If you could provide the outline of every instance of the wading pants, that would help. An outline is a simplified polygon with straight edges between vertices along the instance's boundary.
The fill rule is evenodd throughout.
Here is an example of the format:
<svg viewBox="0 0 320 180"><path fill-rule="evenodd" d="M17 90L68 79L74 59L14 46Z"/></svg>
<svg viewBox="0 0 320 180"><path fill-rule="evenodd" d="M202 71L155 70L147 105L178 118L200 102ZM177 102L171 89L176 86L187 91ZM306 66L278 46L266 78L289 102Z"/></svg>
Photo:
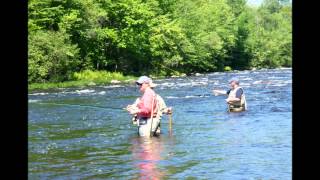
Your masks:
<svg viewBox="0 0 320 180"><path fill-rule="evenodd" d="M159 125L160 121L160 119L156 117L154 117L152 121L151 118L139 118L139 122L138 129L139 136L149 136L150 138L150 134L151 124L152 122L152 136L157 129Z"/></svg>

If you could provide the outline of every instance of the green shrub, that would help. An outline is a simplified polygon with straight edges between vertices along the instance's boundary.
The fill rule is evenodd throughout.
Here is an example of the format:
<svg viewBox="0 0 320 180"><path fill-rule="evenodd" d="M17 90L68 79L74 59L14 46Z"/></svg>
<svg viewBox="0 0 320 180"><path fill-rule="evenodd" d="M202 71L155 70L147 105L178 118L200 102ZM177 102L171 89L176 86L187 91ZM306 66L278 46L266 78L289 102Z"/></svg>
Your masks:
<svg viewBox="0 0 320 180"><path fill-rule="evenodd" d="M232 71L232 68L229 66L225 66L224 69L224 71Z"/></svg>

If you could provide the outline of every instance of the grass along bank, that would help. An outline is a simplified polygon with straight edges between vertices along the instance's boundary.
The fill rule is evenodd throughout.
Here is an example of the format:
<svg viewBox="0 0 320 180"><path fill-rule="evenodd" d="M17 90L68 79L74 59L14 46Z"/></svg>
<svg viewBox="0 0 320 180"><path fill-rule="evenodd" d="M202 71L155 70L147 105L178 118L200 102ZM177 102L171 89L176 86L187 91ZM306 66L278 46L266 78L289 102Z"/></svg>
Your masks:
<svg viewBox="0 0 320 180"><path fill-rule="evenodd" d="M134 82L137 78L138 77L130 76L124 76L122 73L118 72L96 71L86 70L85 71L79 72L75 72L73 75L72 80L63 82L55 82L35 83L29 84L28 87L29 92L35 91L38 90L46 90L58 88L78 87L82 87L100 85L114 84L121 83L130 83Z"/></svg>

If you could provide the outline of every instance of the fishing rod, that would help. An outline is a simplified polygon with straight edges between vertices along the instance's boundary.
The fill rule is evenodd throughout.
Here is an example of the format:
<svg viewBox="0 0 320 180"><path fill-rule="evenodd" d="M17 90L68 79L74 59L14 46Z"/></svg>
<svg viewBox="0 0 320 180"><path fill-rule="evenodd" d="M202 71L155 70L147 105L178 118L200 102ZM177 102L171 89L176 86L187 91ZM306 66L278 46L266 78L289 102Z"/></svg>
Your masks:
<svg viewBox="0 0 320 180"><path fill-rule="evenodd" d="M39 102L36 104L45 104L52 105L65 106L69 106L84 107L94 108L107 109L121 110L125 110L125 108L110 107L102 106L85 105L78 104L74 104L60 103L47 103Z"/></svg>
<svg viewBox="0 0 320 180"><path fill-rule="evenodd" d="M156 63L159 65L167 69L172 71L173 72L177 74L180 74L180 72L172 69L162 64ZM189 76L185 76L185 78L186 78L192 82L188 77Z"/></svg>
<svg viewBox="0 0 320 180"><path fill-rule="evenodd" d="M170 113L169 116L169 135L172 135L172 113Z"/></svg>

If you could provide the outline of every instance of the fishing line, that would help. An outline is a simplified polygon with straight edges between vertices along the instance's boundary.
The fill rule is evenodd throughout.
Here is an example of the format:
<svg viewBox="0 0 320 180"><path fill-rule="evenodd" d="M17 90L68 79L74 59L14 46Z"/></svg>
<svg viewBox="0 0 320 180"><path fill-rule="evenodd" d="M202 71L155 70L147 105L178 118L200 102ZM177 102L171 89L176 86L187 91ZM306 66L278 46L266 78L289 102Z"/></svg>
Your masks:
<svg viewBox="0 0 320 180"><path fill-rule="evenodd" d="M121 110L125 110L122 108L112 107L100 106L84 105L79 104L75 104L59 103L46 103L40 102L36 104L43 104L63 106L69 106L84 107L94 108L107 109Z"/></svg>
<svg viewBox="0 0 320 180"><path fill-rule="evenodd" d="M168 66L166 66L162 64L157 64L167 69L172 71L173 72L177 74L180 74L180 72L167 67ZM189 76L183 76L190 81L191 81L192 84L192 80L187 77Z"/></svg>

